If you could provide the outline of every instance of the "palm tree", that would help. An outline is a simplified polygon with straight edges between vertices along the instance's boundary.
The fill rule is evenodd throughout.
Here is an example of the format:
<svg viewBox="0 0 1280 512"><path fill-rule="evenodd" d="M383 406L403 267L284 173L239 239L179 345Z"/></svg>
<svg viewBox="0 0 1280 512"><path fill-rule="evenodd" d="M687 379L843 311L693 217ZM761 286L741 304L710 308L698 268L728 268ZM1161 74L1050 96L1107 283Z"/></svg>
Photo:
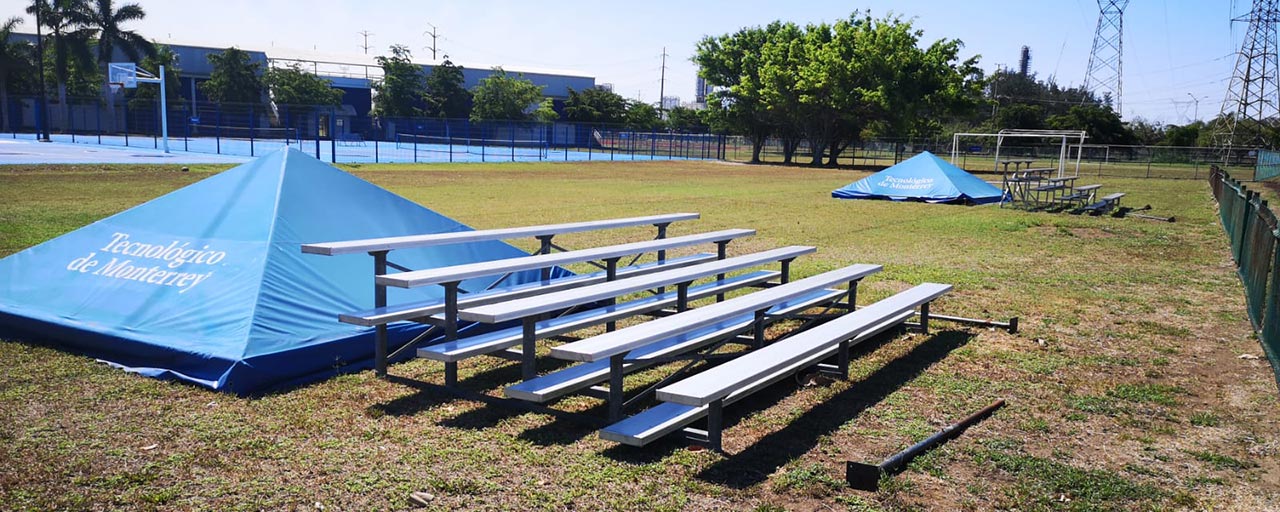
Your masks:
<svg viewBox="0 0 1280 512"><path fill-rule="evenodd" d="M14 29L24 21L18 17L11 17L0 26L0 130L8 132L10 128L9 103L9 84L10 77L21 76L29 72L33 59L33 55L29 43L21 42L10 42L9 40Z"/></svg>
<svg viewBox="0 0 1280 512"><path fill-rule="evenodd" d="M97 32L96 58L104 77L108 76L107 68L117 50L122 53L132 62L139 62L144 56L153 57L156 53L154 46L142 36L131 30L126 30L121 26L127 22L145 19L145 11L136 3L123 4L117 10L112 0L92 0L87 6L80 21L86 29ZM110 106L110 90L104 81L102 87L103 97ZM114 108L108 108L108 124L114 126Z"/></svg>
<svg viewBox="0 0 1280 512"><path fill-rule="evenodd" d="M50 30L49 35L53 47L55 79L57 83L59 104L63 111L65 120L64 129L70 128L71 112L67 103L67 85L69 73L69 65L73 59L78 64L87 64L93 60L90 50L89 41L92 31L82 28L87 17L87 6L83 0L33 0L32 5L27 8L26 13L34 15L39 11L42 23ZM40 63L42 73L44 63Z"/></svg>

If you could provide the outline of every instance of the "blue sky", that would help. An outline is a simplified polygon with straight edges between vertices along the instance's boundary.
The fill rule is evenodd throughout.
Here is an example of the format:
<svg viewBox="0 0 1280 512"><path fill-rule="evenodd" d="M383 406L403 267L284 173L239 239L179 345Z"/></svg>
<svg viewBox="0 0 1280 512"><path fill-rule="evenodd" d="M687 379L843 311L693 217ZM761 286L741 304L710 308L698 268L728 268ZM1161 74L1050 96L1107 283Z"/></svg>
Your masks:
<svg viewBox="0 0 1280 512"><path fill-rule="evenodd" d="M1083 81L1098 13L1094 0L947 0L866 0L856 3L832 1L669 1L620 2L568 0L536 2L508 0L433 1L349 0L224 0L197 2L186 0L139 0L149 17L133 27L151 38L256 49L289 48L339 54L361 54L361 30L369 30L372 55L397 42L411 47L418 61L430 61L429 38L422 33L435 25L439 33L438 48L463 65L547 68L579 71L595 76L598 83L612 83L621 95L656 103L659 93L660 53L667 51L666 94L692 101L696 69L689 61L695 42L707 35L718 35L778 19L803 23L840 20L856 9L870 9L875 17L893 13L913 20L927 41L950 37L964 41L963 56L981 55L981 66L990 71L1000 64L1015 68L1021 45L1032 47L1032 70L1042 78L1054 76L1061 85L1076 85ZM1231 0L1134 0L1125 15L1124 116L1182 125L1198 114L1202 120L1218 114L1246 26L1229 20L1247 10L1250 2ZM3 12L19 14L27 1L0 0ZM30 21L19 30L34 30Z"/></svg>

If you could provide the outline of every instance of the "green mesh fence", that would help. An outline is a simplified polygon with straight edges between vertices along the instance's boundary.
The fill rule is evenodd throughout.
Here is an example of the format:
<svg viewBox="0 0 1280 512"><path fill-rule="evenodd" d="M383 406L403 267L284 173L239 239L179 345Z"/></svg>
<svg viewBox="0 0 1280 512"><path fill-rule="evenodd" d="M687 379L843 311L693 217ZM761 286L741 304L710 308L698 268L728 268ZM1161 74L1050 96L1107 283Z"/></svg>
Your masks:
<svg viewBox="0 0 1280 512"><path fill-rule="evenodd" d="M1278 385L1280 385L1280 260L1277 256L1277 219L1265 200L1215 166L1210 171L1210 183L1214 195L1219 204L1219 216L1230 240L1233 258L1238 265L1238 273L1245 289L1248 315L1252 325L1259 334L1264 351L1271 362Z"/></svg>
<svg viewBox="0 0 1280 512"><path fill-rule="evenodd" d="M1275 177L1280 176L1280 152L1276 151L1262 150L1258 150L1258 156L1255 171L1254 180L1259 181L1269 179Z"/></svg>

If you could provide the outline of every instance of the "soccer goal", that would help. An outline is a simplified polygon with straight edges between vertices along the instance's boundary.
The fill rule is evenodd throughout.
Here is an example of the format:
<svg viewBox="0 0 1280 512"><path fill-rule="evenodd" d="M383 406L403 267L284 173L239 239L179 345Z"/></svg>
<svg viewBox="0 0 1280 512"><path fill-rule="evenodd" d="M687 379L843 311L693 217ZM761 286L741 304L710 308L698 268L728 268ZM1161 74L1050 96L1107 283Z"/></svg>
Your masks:
<svg viewBox="0 0 1280 512"><path fill-rule="evenodd" d="M1000 173L1007 173L1008 165L1017 161L1008 159L1001 160L1001 151L1006 139L1057 139L1060 144L1060 149L1056 169L1056 173L1059 178L1067 176L1068 162L1070 158L1070 149L1084 146L1085 140L1089 137L1085 131L1075 130L1039 130L1005 129L995 133L954 133L953 138L951 157L951 163L956 164L961 148L962 140L982 139L989 140L994 138L996 142L993 166L993 172ZM1078 176L1079 172L1081 151L1077 148L1073 176Z"/></svg>

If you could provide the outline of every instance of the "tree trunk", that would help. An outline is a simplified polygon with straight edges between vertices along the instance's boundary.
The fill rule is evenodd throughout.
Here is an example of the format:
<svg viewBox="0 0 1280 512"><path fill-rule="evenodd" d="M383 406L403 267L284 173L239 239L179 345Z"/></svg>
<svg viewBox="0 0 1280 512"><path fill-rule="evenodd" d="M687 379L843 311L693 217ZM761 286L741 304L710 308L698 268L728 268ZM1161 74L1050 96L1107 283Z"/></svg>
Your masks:
<svg viewBox="0 0 1280 512"><path fill-rule="evenodd" d="M752 156L749 163L756 164L761 164L760 155L767 138L767 135L756 134L752 136Z"/></svg>
<svg viewBox="0 0 1280 512"><path fill-rule="evenodd" d="M811 149L810 153L812 158L809 165L813 167L821 166L825 152L826 144L819 139L817 140L810 140Z"/></svg>
<svg viewBox="0 0 1280 512"><path fill-rule="evenodd" d="M65 82L58 82L58 88L59 106L63 114L63 123L60 128L61 132L65 133L69 128L71 116L71 112L68 104L67 103L67 87Z"/></svg>
<svg viewBox="0 0 1280 512"><path fill-rule="evenodd" d="M7 87L7 77L0 73L0 120L0 130L6 133L10 131L9 98Z"/></svg>
<svg viewBox="0 0 1280 512"><path fill-rule="evenodd" d="M827 164L828 167L838 167L838 157L842 152L845 146L838 143L833 143L829 149L829 158Z"/></svg>

